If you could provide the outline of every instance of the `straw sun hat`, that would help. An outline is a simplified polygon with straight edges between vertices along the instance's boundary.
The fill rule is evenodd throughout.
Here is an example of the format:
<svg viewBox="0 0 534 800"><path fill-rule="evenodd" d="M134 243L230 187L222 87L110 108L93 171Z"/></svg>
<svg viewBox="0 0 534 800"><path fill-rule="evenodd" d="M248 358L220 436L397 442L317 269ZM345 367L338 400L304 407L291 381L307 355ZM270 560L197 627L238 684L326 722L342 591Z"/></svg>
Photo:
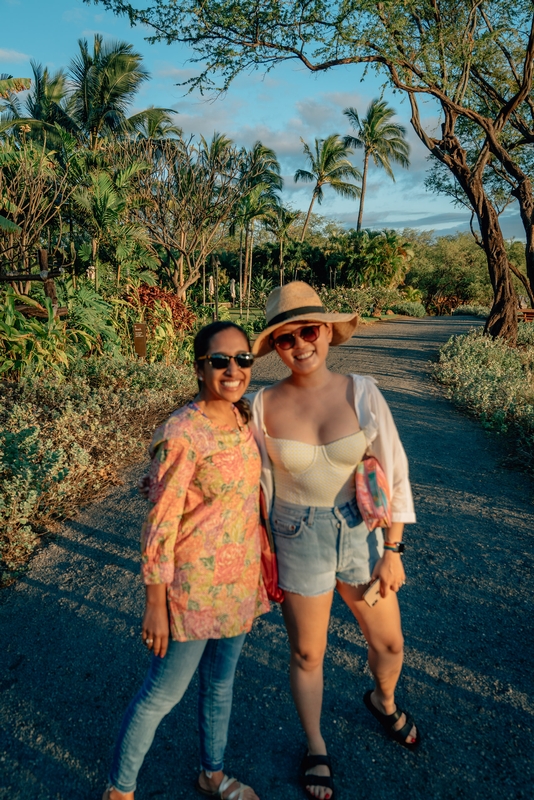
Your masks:
<svg viewBox="0 0 534 800"><path fill-rule="evenodd" d="M301 281L294 281L273 290L267 299L266 308L267 327L259 334L254 343L252 349L255 355L259 357L266 355L273 349L269 336L278 328L287 323L300 321L332 323L333 328L332 345L339 345L351 337L358 322L358 315L351 313L340 313L328 312L323 306L319 296L311 286Z"/></svg>

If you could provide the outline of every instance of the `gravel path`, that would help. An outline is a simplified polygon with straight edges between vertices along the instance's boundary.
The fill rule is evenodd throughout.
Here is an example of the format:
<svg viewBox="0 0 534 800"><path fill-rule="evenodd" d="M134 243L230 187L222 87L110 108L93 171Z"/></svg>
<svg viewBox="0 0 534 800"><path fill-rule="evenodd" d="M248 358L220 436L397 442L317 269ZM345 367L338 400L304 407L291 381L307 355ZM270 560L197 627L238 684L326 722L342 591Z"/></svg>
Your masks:
<svg viewBox="0 0 534 800"><path fill-rule="evenodd" d="M448 318L388 322L362 328L348 344L331 350L332 369L374 374L390 403L410 460L419 524L408 527L405 563L409 581L401 596L407 652L397 698L417 719L425 737L418 754L409 753L386 739L360 699L370 684L363 638L338 597L334 605L325 673L324 731L334 759L339 800L381 800L445 798L532 798L534 781L533 599L533 487L526 477L502 468L500 441L454 410L429 377L429 361L451 333L466 331L474 321ZM0 751L0 800L99 800L122 711L144 676L148 660L138 636L143 594L138 578L138 532L146 507L133 488L142 466L126 474L124 485L65 525L61 534L33 560L30 572L0 597ZM287 682L288 647L278 608L257 622L240 661L228 754L228 770L253 784L263 800L304 800L294 775L304 747ZM194 797L193 783L198 762L195 683L179 706L163 722L142 771L136 800L180 800ZM254 368L255 385L266 384L284 374L271 355Z"/></svg>

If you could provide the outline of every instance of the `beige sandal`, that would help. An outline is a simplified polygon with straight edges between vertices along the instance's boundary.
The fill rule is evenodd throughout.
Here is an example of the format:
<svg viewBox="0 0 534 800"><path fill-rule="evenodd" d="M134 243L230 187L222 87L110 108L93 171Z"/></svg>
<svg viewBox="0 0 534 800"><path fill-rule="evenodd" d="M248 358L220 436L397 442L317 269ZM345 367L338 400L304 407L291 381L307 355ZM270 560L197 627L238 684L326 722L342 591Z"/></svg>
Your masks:
<svg viewBox="0 0 534 800"><path fill-rule="evenodd" d="M231 792L224 800L243 800L243 795L246 789L252 788L238 781L233 777L229 777L223 774L223 778L217 790L212 792L203 788L200 784L198 778L195 785L196 790L200 793L206 796L215 798L216 797L222 798L224 792L234 783L238 783L238 788Z"/></svg>
<svg viewBox="0 0 534 800"><path fill-rule="evenodd" d="M110 792L116 788L113 786L108 786L102 796L102 800L110 800Z"/></svg>

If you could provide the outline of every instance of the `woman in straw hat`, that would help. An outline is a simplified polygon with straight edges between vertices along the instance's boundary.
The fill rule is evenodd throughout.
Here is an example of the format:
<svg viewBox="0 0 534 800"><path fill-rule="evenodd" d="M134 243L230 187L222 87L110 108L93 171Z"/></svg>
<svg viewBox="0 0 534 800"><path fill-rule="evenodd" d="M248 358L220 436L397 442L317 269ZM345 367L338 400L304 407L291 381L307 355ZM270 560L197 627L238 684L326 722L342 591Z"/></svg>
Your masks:
<svg viewBox="0 0 534 800"><path fill-rule="evenodd" d="M412 750L419 742L419 735L411 717L395 704L394 693L403 662L403 642L397 593L406 580L401 558L403 525L415 521L406 457L387 403L371 377L335 374L325 366L330 344L339 345L350 338L357 324L357 315L328 313L313 288L302 282L292 282L271 292L266 307L267 326L253 344L253 352L260 357L274 350L292 372L286 379L257 393L253 401L253 422L263 461L262 486L271 514L271 523L276 543L280 586L285 592L283 611L291 648L290 676L293 696L307 739L308 749L300 768L301 783L311 796L326 800L333 796L332 768L320 727L323 686L323 664L333 592L337 590L358 621L368 643L368 659L376 686L364 696L364 703L396 742ZM355 468L365 453L376 457L385 472L391 492L392 523L388 530L368 530L355 501ZM364 592L374 578L380 578L380 600L371 608L363 598Z"/></svg>

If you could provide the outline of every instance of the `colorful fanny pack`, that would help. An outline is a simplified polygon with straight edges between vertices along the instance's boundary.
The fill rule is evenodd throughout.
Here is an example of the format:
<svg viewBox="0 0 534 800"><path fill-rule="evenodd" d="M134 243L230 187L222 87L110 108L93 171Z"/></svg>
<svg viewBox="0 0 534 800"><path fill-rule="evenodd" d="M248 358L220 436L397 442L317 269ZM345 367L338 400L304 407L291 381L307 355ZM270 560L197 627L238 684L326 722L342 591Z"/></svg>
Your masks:
<svg viewBox="0 0 534 800"><path fill-rule="evenodd" d="M389 528L391 524L391 505L389 488L386 476L378 460L374 456L369 456L361 461L357 466L355 475L356 493L356 501L361 514L369 530L373 530L378 527Z"/></svg>

